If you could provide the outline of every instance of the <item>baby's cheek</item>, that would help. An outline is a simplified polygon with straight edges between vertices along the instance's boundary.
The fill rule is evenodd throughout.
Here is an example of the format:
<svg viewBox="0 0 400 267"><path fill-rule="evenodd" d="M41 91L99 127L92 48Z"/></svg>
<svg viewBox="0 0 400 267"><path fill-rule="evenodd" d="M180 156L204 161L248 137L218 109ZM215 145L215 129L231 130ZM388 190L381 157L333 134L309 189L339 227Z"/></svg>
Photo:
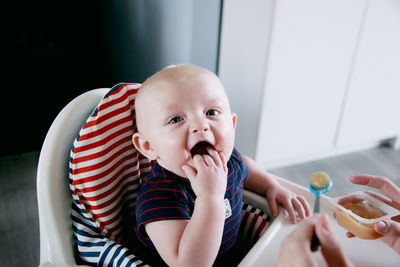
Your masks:
<svg viewBox="0 0 400 267"><path fill-rule="evenodd" d="M169 163L175 162L182 158L184 156L182 152L183 151L181 142L178 141L179 138L175 138L171 137L172 138L165 138L163 143L158 147L158 151L163 151L159 154L162 155L164 161L171 162Z"/></svg>
<svg viewBox="0 0 400 267"><path fill-rule="evenodd" d="M225 127L224 131L220 131L219 142L219 147L216 149L224 151L223 152L228 160L232 152L234 145L235 136L233 131L227 127Z"/></svg>

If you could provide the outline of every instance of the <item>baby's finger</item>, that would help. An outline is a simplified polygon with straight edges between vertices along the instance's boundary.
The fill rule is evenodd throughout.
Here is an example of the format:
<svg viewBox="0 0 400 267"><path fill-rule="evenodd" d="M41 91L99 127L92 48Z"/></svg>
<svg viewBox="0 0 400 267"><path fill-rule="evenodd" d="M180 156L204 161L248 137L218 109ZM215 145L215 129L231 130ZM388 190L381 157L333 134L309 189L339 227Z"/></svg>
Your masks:
<svg viewBox="0 0 400 267"><path fill-rule="evenodd" d="M196 154L193 158L194 164L197 169L202 168L203 168L207 165L202 155Z"/></svg>
<svg viewBox="0 0 400 267"><path fill-rule="evenodd" d="M225 155L224 152L220 152L217 154L219 154L222 164L223 167L225 172L229 171L228 170L227 165L227 160Z"/></svg>
<svg viewBox="0 0 400 267"><path fill-rule="evenodd" d="M213 160L216 166L217 165L218 167L222 167L222 163L219 155L217 151L209 147L208 149L207 147L207 151L209 155Z"/></svg>
<svg viewBox="0 0 400 267"><path fill-rule="evenodd" d="M210 167L214 165L215 165L215 163L213 159L210 155L202 155L204 161L206 165Z"/></svg>
<svg viewBox="0 0 400 267"><path fill-rule="evenodd" d="M197 173L195 169L188 165L184 165L181 167L187 177L190 181L196 177Z"/></svg>
<svg viewBox="0 0 400 267"><path fill-rule="evenodd" d="M287 211L289 215L291 223L294 224L298 223L297 222L295 211L290 200L285 200L285 203L284 201L283 205Z"/></svg>
<svg viewBox="0 0 400 267"><path fill-rule="evenodd" d="M278 206L274 198L269 198L268 200L269 208L271 212L272 216L276 217L276 215L277 217L279 213L278 210Z"/></svg>
<svg viewBox="0 0 400 267"><path fill-rule="evenodd" d="M293 198L291 201L294 208L295 209L302 220L306 218L305 211L303 208L303 206L300 201L296 198Z"/></svg>
<svg viewBox="0 0 400 267"><path fill-rule="evenodd" d="M304 197L302 196L297 196L297 198L301 203L304 209L306 217L309 217L310 215L310 207L308 203Z"/></svg>

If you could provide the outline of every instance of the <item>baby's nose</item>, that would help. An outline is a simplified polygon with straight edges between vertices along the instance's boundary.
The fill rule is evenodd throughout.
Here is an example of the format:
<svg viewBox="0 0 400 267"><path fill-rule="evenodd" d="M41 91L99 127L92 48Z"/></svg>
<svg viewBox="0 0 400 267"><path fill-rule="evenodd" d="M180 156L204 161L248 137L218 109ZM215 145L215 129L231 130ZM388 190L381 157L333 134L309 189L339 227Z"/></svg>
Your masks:
<svg viewBox="0 0 400 267"><path fill-rule="evenodd" d="M194 133L205 132L209 131L209 127L208 123L205 122L205 120L198 120L194 122L193 122L191 126L191 132Z"/></svg>

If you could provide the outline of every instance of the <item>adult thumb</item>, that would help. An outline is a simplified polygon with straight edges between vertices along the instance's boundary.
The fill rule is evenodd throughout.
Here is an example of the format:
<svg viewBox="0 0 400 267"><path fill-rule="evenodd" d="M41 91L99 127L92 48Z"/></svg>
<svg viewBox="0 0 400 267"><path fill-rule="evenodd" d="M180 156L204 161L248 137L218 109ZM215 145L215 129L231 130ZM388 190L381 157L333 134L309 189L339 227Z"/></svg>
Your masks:
<svg viewBox="0 0 400 267"><path fill-rule="evenodd" d="M378 222L373 225L375 231L385 236L399 236L400 238L400 223L390 220L383 220Z"/></svg>

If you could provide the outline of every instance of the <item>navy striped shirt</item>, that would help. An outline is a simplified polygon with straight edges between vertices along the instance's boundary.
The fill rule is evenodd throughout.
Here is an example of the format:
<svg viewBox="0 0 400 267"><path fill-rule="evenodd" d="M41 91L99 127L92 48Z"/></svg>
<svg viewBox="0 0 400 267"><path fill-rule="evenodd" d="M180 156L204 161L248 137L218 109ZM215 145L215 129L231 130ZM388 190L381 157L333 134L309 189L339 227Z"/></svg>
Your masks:
<svg viewBox="0 0 400 267"><path fill-rule="evenodd" d="M155 164L147 177L143 180L137 200L136 217L136 233L140 242L155 253L157 253L155 248L144 228L145 224L156 221L165 220L190 220L194 207L196 196L188 180L182 178ZM239 233L242 207L242 198L243 184L247 179L249 171L247 166L237 150L234 149L227 165L228 167L227 186L224 198L229 200L232 214L225 219L224 232L219 252L216 261L223 264L224 258L228 256L233 249Z"/></svg>

